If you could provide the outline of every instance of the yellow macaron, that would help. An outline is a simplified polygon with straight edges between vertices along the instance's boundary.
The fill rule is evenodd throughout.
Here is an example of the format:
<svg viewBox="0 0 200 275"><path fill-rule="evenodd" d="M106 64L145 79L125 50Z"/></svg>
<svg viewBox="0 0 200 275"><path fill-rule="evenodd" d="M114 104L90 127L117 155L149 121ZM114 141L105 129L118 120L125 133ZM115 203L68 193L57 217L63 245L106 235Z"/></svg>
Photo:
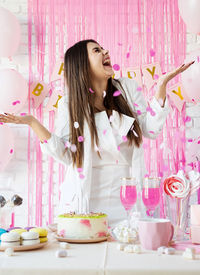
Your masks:
<svg viewBox="0 0 200 275"><path fill-rule="evenodd" d="M25 229L14 229L9 232L15 232L19 234L20 236L23 232L27 232L27 230Z"/></svg>
<svg viewBox="0 0 200 275"><path fill-rule="evenodd" d="M48 240L47 236L48 232L45 228L37 227L35 228L33 228L28 231L30 231L37 232L39 235L40 243L47 242Z"/></svg>

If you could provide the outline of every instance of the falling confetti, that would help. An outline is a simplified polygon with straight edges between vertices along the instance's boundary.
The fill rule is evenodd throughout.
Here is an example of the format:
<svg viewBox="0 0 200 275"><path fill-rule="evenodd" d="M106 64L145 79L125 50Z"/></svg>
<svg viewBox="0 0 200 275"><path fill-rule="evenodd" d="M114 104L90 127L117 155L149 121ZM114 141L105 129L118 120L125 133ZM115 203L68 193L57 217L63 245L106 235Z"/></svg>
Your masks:
<svg viewBox="0 0 200 275"><path fill-rule="evenodd" d="M11 149L10 152L11 155L13 153L13 149Z"/></svg>
<svg viewBox="0 0 200 275"><path fill-rule="evenodd" d="M193 142L193 139L189 139L186 141L190 142Z"/></svg>
<svg viewBox="0 0 200 275"><path fill-rule="evenodd" d="M142 114L140 110L137 110L137 114L140 115Z"/></svg>
<svg viewBox="0 0 200 275"><path fill-rule="evenodd" d="M74 122L74 126L76 129L79 128L79 123L78 122Z"/></svg>
<svg viewBox="0 0 200 275"><path fill-rule="evenodd" d="M122 136L123 141L126 142L128 140L127 137L128 136Z"/></svg>
<svg viewBox="0 0 200 275"><path fill-rule="evenodd" d="M136 90L138 91L142 91L142 87L138 86Z"/></svg>
<svg viewBox="0 0 200 275"><path fill-rule="evenodd" d="M113 67L113 68L115 71L119 71L120 70L120 66L118 64L114 64Z"/></svg>
<svg viewBox="0 0 200 275"><path fill-rule="evenodd" d="M65 146L65 148L70 148L71 147L71 143L68 141L66 141Z"/></svg>
<svg viewBox="0 0 200 275"><path fill-rule="evenodd" d="M150 56L153 57L155 56L155 51L152 49L150 49Z"/></svg>
<svg viewBox="0 0 200 275"><path fill-rule="evenodd" d="M44 143L47 143L47 140L44 140Z"/></svg>
<svg viewBox="0 0 200 275"><path fill-rule="evenodd" d="M155 132L153 131L149 131L149 133L155 134Z"/></svg>
<svg viewBox="0 0 200 275"><path fill-rule="evenodd" d="M95 93L94 92L90 87L89 90L91 93Z"/></svg>
<svg viewBox="0 0 200 275"><path fill-rule="evenodd" d="M103 135L105 135L107 131L108 130L103 130Z"/></svg>
<svg viewBox="0 0 200 275"><path fill-rule="evenodd" d="M1 123L0 121L0 125L3 125L2 121Z"/></svg>
<svg viewBox="0 0 200 275"><path fill-rule="evenodd" d="M190 122L191 121L191 117L187 116L185 119L185 122Z"/></svg>
<svg viewBox="0 0 200 275"><path fill-rule="evenodd" d="M77 170L80 174L83 170L83 168L77 168Z"/></svg>
<svg viewBox="0 0 200 275"><path fill-rule="evenodd" d="M130 53L129 52L126 54L126 58L129 58L130 57Z"/></svg>
<svg viewBox="0 0 200 275"><path fill-rule="evenodd" d="M20 104L20 101L18 100L16 101L15 101L11 104L13 105Z"/></svg>
<svg viewBox="0 0 200 275"><path fill-rule="evenodd" d="M122 46L122 43L118 42L118 45L121 46Z"/></svg>
<svg viewBox="0 0 200 275"><path fill-rule="evenodd" d="M25 116L27 114L25 113L20 113L21 116Z"/></svg>
<svg viewBox="0 0 200 275"><path fill-rule="evenodd" d="M153 116L157 115L156 114L153 110L149 113Z"/></svg>
<svg viewBox="0 0 200 275"><path fill-rule="evenodd" d="M117 146L117 150L120 151L120 146Z"/></svg>
<svg viewBox="0 0 200 275"><path fill-rule="evenodd" d="M119 91L115 91L113 94L114 97L116 97L120 95L121 93L121 91L117 90Z"/></svg>
<svg viewBox="0 0 200 275"><path fill-rule="evenodd" d="M72 144L70 148L72 152L76 152L77 150L77 148L75 144Z"/></svg>
<svg viewBox="0 0 200 275"><path fill-rule="evenodd" d="M139 105L137 103L133 103L134 106L138 107Z"/></svg>
<svg viewBox="0 0 200 275"><path fill-rule="evenodd" d="M79 142L83 142L84 141L84 137L80 136L79 135L78 140Z"/></svg>
<svg viewBox="0 0 200 275"><path fill-rule="evenodd" d="M154 80L155 80L159 79L159 75L155 74L154 76Z"/></svg>
<svg viewBox="0 0 200 275"><path fill-rule="evenodd" d="M80 173L79 176L82 180L85 176L84 175Z"/></svg>

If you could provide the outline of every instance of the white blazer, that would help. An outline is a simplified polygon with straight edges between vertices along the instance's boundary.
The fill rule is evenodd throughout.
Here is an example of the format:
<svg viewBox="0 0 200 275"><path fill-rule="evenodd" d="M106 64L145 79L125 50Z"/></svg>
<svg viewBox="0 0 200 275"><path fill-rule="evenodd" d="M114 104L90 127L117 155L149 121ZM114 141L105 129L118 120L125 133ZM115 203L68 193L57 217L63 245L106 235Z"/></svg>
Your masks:
<svg viewBox="0 0 200 275"><path fill-rule="evenodd" d="M59 100L57 115L55 123L56 127L55 131L51 136L47 143L40 143L41 149L44 154L47 154L68 167L63 184L61 187L61 199L62 209L67 209L64 211L75 211L79 213L85 213L89 212L89 205L91 185L92 165L92 153L90 132L86 120L84 123L84 153L83 172L84 178L80 178L76 167L73 168L69 150L64 155L63 153L65 149L65 144L68 140L69 136L69 124L68 101L68 96L64 96ZM119 79L125 91L128 103L131 109L136 113L138 121L142 131L143 136L154 140L161 132L167 116L170 111L168 100L166 97L166 99L164 107L162 107L154 96L149 105L155 113L155 115L153 115L148 111L146 109L148 105L144 99L142 92L137 90L137 83L131 79L123 77ZM132 158L132 163L131 167L132 171L132 176L141 181L146 172L143 147L141 143L140 147L134 147ZM129 130L135 118L132 118L123 114L123 121L122 125L113 125L120 130L118 131L123 135ZM119 84L114 80L112 80L116 88L120 90ZM107 139L108 144L106 145L112 147L112 140ZM101 128L101 126L105 128L105 125L95 125ZM137 114L137 109L142 113ZM113 111L114 117L117 111ZM112 124L118 122L114 120ZM124 95L123 90L121 95Z"/></svg>

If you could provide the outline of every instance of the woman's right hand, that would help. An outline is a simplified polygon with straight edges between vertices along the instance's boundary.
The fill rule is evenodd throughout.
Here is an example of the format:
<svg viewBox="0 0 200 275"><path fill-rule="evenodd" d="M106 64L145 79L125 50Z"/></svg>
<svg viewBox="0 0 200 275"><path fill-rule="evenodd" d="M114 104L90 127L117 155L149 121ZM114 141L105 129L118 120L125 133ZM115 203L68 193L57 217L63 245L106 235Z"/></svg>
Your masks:
<svg viewBox="0 0 200 275"><path fill-rule="evenodd" d="M0 123L7 123L22 124L26 124L30 126L31 126L31 124L34 118L32 115L17 116L12 114L4 113L5 114L0 114Z"/></svg>

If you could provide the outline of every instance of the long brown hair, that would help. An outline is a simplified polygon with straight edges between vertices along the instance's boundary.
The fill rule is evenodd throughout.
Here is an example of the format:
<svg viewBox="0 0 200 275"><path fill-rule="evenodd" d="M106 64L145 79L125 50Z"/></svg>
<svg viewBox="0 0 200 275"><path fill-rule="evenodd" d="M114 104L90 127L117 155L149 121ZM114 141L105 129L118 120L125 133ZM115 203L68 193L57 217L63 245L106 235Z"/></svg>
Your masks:
<svg viewBox="0 0 200 275"><path fill-rule="evenodd" d="M73 163L73 167L81 168L83 163L84 149L84 142L78 142L78 136L84 136L84 120L86 119L90 130L92 146L94 149L94 138L98 148L99 140L95 123L95 119L94 94L88 91L91 87L90 67L87 48L88 42L98 43L94 40L90 39L91 40L83 40L78 42L67 50L64 57L64 70L65 78L69 94L69 123L70 135L69 139L70 143L76 145L76 152L71 152L71 155ZM137 134L137 136L132 133L134 132L130 129L127 136L129 147L134 143L138 148L142 142L142 133L138 123L136 114L131 109L127 102L127 98L120 95L116 97L113 97L113 93L118 89L114 86L112 76L108 81L108 88L103 103L107 110L116 110L119 114L121 120L122 114L127 115L136 119L134 122L134 130ZM125 92L119 80L115 79L115 81L121 86L121 90ZM74 128L74 122L79 122L79 128ZM100 158L101 157L99 152L97 152Z"/></svg>

